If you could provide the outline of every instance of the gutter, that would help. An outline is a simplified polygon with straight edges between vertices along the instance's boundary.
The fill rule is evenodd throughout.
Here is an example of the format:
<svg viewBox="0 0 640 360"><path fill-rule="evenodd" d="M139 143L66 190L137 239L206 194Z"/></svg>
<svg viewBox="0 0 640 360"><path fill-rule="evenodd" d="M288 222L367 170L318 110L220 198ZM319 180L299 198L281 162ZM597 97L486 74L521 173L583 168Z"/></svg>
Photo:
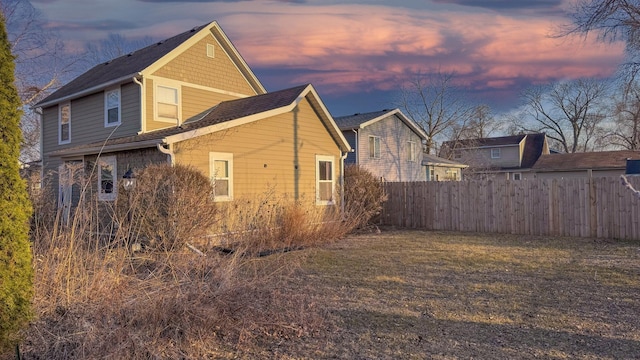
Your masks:
<svg viewBox="0 0 640 360"><path fill-rule="evenodd" d="M168 155L170 165L173 166L175 165L175 155L172 148L171 144L166 144L166 148L164 143L158 143L157 146L158 150L163 153L167 155Z"/></svg>
<svg viewBox="0 0 640 360"><path fill-rule="evenodd" d="M348 151L344 152L341 152L340 162L341 170L340 182L341 200L341 211L343 218L345 215L345 204L344 183L344 174L345 172L344 161L350 152Z"/></svg>

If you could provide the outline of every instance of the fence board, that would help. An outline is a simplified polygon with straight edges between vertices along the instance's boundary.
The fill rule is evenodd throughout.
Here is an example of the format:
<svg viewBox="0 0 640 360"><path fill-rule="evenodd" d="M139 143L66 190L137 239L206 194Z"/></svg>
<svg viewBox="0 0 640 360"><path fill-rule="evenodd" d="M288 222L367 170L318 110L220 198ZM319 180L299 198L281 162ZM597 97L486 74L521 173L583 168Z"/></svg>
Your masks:
<svg viewBox="0 0 640 360"><path fill-rule="evenodd" d="M640 240L640 200L622 185L618 177L605 178L577 179L531 179L519 181L498 179L449 182L384 183L388 200L384 205L381 224L433 230L443 230L534 235L618 238ZM630 183L636 188L640 187L640 178L630 178Z"/></svg>

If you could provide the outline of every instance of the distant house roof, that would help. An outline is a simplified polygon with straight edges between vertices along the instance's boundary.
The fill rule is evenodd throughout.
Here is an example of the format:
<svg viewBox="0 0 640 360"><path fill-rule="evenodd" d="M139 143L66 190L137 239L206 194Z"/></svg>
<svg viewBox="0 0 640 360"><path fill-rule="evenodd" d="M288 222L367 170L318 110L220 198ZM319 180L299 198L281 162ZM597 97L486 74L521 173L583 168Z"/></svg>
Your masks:
<svg viewBox="0 0 640 360"><path fill-rule="evenodd" d="M379 111L364 113L358 113L351 115L336 117L334 119L340 130L345 131L364 128L372 124L389 117L389 116L396 115L410 128L423 139L427 139L428 137L426 133L412 120L405 115L398 109L386 109Z"/></svg>
<svg viewBox="0 0 640 360"><path fill-rule="evenodd" d="M533 171L540 172L586 170L592 169L595 170L620 169L622 170L626 169L626 160L629 159L635 160L640 159L640 151L622 150L619 151L588 152L584 153L552 154L542 155L532 168Z"/></svg>
<svg viewBox="0 0 640 360"><path fill-rule="evenodd" d="M423 158L422 163L423 166L440 166L447 167L466 168L469 166L455 161L454 161L443 158L430 154L423 154Z"/></svg>
<svg viewBox="0 0 640 360"><path fill-rule="evenodd" d="M528 135L522 134L523 135L518 135L498 137L471 139L448 141L443 142L443 147L447 147L451 149L467 149L472 148L491 147L506 146L517 145Z"/></svg>
<svg viewBox="0 0 640 360"><path fill-rule="evenodd" d="M227 40L227 47L233 47L215 21L210 23L198 26L168 39L163 40L133 52L97 65L63 86L39 102L35 107L47 106L71 98L75 95L96 91L123 83L141 75L140 73L196 35L208 29L218 32L219 36ZM255 76L248 76L255 87L264 90ZM244 64L244 61L236 51L230 51L231 55L236 57L238 61ZM251 72L247 66L244 70L247 74Z"/></svg>
<svg viewBox="0 0 640 360"><path fill-rule="evenodd" d="M311 85L307 84L283 90L223 102L187 120L178 127L172 127L137 135L112 139L102 142L97 142L64 149L54 152L51 156L73 156L83 154L128 150L147 147L152 147L158 144L172 143L203 135L226 128L236 126L263 118L292 110L305 96L312 95L310 101L313 105L323 110L318 112L332 135L343 151L349 151L348 144L319 99L317 94Z"/></svg>

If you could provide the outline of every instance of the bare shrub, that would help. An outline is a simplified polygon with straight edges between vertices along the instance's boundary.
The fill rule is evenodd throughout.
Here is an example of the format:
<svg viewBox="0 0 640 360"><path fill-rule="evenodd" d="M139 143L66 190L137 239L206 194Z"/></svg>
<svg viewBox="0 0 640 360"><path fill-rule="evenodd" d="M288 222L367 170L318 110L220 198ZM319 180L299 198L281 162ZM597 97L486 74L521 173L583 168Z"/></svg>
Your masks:
<svg viewBox="0 0 640 360"><path fill-rule="evenodd" d="M128 227L129 235L136 238L149 246L160 250L169 251L180 249L185 243L199 240L209 234L212 227L216 222L216 204L213 197L213 188L209 179L200 172L193 168L180 165L172 166L165 164L158 164L149 166L137 175L135 188L128 194L120 201L119 211L120 223Z"/></svg>
<svg viewBox="0 0 640 360"><path fill-rule="evenodd" d="M387 196L384 191L381 181L368 171L356 165L348 165L345 169L344 179L345 215L347 221L351 223L354 228L361 228L367 225L375 216L379 215L382 209L382 204L387 200Z"/></svg>
<svg viewBox="0 0 640 360"><path fill-rule="evenodd" d="M267 191L260 195L249 198L237 199L232 203L220 206L220 217L225 220L216 228L217 238L215 242L227 251L241 252L247 255L262 255L325 244L343 238L351 229L350 225L344 221L339 208L335 206L318 206L307 201L294 201L277 195L272 191Z"/></svg>
<svg viewBox="0 0 640 360"><path fill-rule="evenodd" d="M236 254L224 256L216 252L207 252L202 256L175 246L173 251L149 251L133 254L125 248L97 246L102 242L101 235L94 230L105 211L99 202L88 200L71 214L69 226L61 225L59 211L52 227L45 227L33 233L39 235L33 238L35 281L34 309L37 316L28 330L21 350L25 358L54 359L80 358L85 359L119 358L134 359L165 358L228 358L240 347L250 347L256 342L303 336L322 326L323 320L320 309L304 294L290 296L280 293L274 279L296 268L297 260L276 255L259 262ZM124 204L113 204L119 214ZM131 194L131 204L137 207L136 198ZM144 190L144 179L138 185ZM127 229L124 225L117 232ZM134 216L132 220L142 221Z"/></svg>

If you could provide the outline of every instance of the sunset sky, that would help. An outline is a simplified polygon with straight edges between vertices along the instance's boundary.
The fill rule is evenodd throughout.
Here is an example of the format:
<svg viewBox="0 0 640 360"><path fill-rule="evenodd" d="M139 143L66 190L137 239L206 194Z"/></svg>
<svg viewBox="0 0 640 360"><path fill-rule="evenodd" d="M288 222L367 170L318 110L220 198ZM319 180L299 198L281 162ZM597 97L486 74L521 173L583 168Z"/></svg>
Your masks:
<svg viewBox="0 0 640 360"><path fill-rule="evenodd" d="M609 78L623 60L623 44L601 44L592 39L549 37L568 19L562 14L569 2L560 0L352 0L348 1L318 0L265 1L201 0L193 1L151 0L31 0L48 21L48 27L59 32L69 51L83 49L86 42L106 38L109 33L119 33L129 39L148 36L155 40L166 38L213 20L218 22L266 88L271 91L307 83L314 85L330 111L335 116L395 107L400 87L417 73L455 72L458 81L476 101L489 104L496 113L518 107L520 91L532 85L580 77Z"/></svg>

